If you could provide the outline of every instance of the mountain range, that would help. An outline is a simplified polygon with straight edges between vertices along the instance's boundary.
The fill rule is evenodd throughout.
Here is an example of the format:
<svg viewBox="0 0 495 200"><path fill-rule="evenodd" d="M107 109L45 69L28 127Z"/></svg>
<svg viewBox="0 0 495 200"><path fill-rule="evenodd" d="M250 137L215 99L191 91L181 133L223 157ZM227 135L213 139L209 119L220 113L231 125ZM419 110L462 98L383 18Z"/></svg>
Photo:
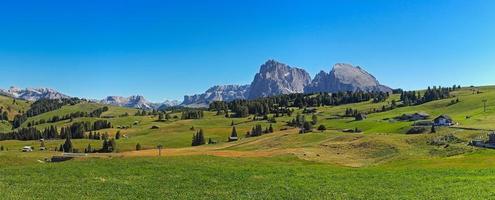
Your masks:
<svg viewBox="0 0 495 200"><path fill-rule="evenodd" d="M274 60L269 60L260 66L260 71L256 74L251 84L239 86L235 85L215 86L209 89L205 93L189 96L184 96L184 102L180 105L188 107L203 107L214 101L220 101L218 100L229 101L235 99L252 99L283 94L298 93L337 92L354 91L360 91L371 92L375 91L386 92L392 92L391 88L380 84L378 80L372 75L360 67L342 63L335 64L330 72L322 71L316 75L314 79L303 69L289 66Z"/></svg>
<svg viewBox="0 0 495 200"><path fill-rule="evenodd" d="M12 86L7 90L0 89L0 94L1 94L15 98L22 99L30 101L35 101L41 99L55 99L70 98L70 97L55 90L47 88L30 88L22 89L15 87Z"/></svg>
<svg viewBox="0 0 495 200"><path fill-rule="evenodd" d="M94 102L111 105L118 106L142 109L160 109L168 107L182 106L187 107L207 107L212 101L231 101L237 99L254 99L283 94L328 92L332 93L350 91L363 91L370 92L374 91L387 92L391 92L391 88L380 84L378 80L372 75L360 67L342 63L335 64L330 72L321 71L312 79L308 72L301 68L293 67L274 60L269 60L261 65L259 72L254 77L253 81L248 85L219 85L209 88L205 93L187 96L186 94L182 103L178 101L166 101L162 103L152 103L145 99L145 97L138 95L128 97L114 96L109 96L102 100L94 100ZM0 89L0 94L26 100L33 101L41 99L58 99L71 97L55 90L47 88L34 88L20 89L15 87L11 87L7 90Z"/></svg>

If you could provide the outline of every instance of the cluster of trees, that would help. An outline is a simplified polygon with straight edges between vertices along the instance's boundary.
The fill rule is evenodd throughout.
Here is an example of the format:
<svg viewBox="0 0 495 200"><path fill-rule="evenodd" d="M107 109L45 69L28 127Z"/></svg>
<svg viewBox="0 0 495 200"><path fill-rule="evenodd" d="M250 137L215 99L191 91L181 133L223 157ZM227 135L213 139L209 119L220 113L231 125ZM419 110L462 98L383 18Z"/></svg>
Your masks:
<svg viewBox="0 0 495 200"><path fill-rule="evenodd" d="M158 116L158 120L160 121L164 121L172 119L171 118L171 117L169 113L159 112Z"/></svg>
<svg viewBox="0 0 495 200"><path fill-rule="evenodd" d="M74 105L82 101L83 100L81 100L77 98L68 98L66 99L41 99L34 102L29 109L23 114L19 114L14 117L13 123L13 127L14 129L19 127L29 118L27 117L31 117L44 113L59 109L63 106L66 105Z"/></svg>
<svg viewBox="0 0 495 200"><path fill-rule="evenodd" d="M69 137L76 139L80 139L84 138L84 133L88 131L93 131L112 127L111 123L105 120L98 120L92 123L88 122L76 122L67 127L61 127L60 134L55 126L46 127L42 132L34 127L21 128L17 130L7 133L0 133L0 140L29 140L50 139L64 139Z"/></svg>
<svg viewBox="0 0 495 200"><path fill-rule="evenodd" d="M203 118L204 114L203 110L185 110L182 112L182 116L181 119L199 119Z"/></svg>
<svg viewBox="0 0 495 200"><path fill-rule="evenodd" d="M0 107L0 121L4 120L6 121L10 120L8 118L8 112L3 110L3 107Z"/></svg>
<svg viewBox="0 0 495 200"><path fill-rule="evenodd" d="M84 132L93 131L110 128L112 127L111 123L106 120L98 120L92 123L90 122L76 122L67 127L62 127L60 135L61 138L65 138L70 137L76 139L80 139L85 138Z"/></svg>
<svg viewBox="0 0 495 200"><path fill-rule="evenodd" d="M206 143L203 130L201 129L195 134L193 134L192 142L192 146L197 146L204 145Z"/></svg>
<svg viewBox="0 0 495 200"><path fill-rule="evenodd" d="M38 100L32 104L30 108L25 113L27 117L30 117L38 115L44 113L59 109L63 106L66 105L74 105L80 102L81 102L81 100L77 98L69 98L65 99L42 99Z"/></svg>
<svg viewBox="0 0 495 200"><path fill-rule="evenodd" d="M78 118L83 117L95 117L99 118L103 112L109 111L107 110L110 109L106 106L94 110L88 113L89 112L76 111L78 112L71 113L64 116L54 116L50 119L49 120L41 119L38 121L32 122L28 122L27 126L29 127L47 123L54 123L59 121L63 121L65 120Z"/></svg>
<svg viewBox="0 0 495 200"><path fill-rule="evenodd" d="M298 114L293 120L288 122L287 124L290 126L295 127L299 127L300 129L300 133L305 133L310 132L313 130L313 126L317 124L318 123L318 119L316 115L313 114L311 118L311 121L307 121L305 115L302 115Z"/></svg>
<svg viewBox="0 0 495 200"><path fill-rule="evenodd" d="M102 134L99 132L94 132L90 131L88 135L88 139L93 140L104 140L109 138L109 137L108 133L104 133Z"/></svg>
<svg viewBox="0 0 495 200"><path fill-rule="evenodd" d="M264 134L273 133L274 131L274 130L271 123L268 127L263 130L262 126L261 125L257 125L253 127L251 131L249 131L246 133L246 137L255 137L260 136Z"/></svg>
<svg viewBox="0 0 495 200"><path fill-rule="evenodd" d="M455 86L455 84L452 88L444 87L438 87L434 86L433 88L429 87L428 88L424 93L422 96L421 92L411 91L403 91L401 95L400 99L403 103L404 106L417 105L423 104L429 102L437 100L445 99L450 97L450 92L460 88L460 86Z"/></svg>
<svg viewBox="0 0 495 200"><path fill-rule="evenodd" d="M85 147L84 153L97 153L95 152L104 153L108 153L115 152L117 149L117 145L115 139L111 138L113 139L105 139L103 142L101 149L97 149L93 148L90 143L86 148ZM58 151L70 153L79 153L79 150L74 148L70 137L67 137L63 145L62 143L58 149Z"/></svg>
<svg viewBox="0 0 495 200"><path fill-rule="evenodd" d="M376 102L380 102L385 100L389 97L389 93L379 92L362 92L360 91L356 92L323 93L309 94L289 94L262 98L254 100L236 100L229 102L218 101L210 104L209 109L218 112L228 113L228 109L234 113L227 117L245 117L249 115L256 115L261 116L269 114L283 115L288 114L289 116L292 111L289 107L297 107L301 108L308 107L331 106L353 103L357 103L372 100Z"/></svg>

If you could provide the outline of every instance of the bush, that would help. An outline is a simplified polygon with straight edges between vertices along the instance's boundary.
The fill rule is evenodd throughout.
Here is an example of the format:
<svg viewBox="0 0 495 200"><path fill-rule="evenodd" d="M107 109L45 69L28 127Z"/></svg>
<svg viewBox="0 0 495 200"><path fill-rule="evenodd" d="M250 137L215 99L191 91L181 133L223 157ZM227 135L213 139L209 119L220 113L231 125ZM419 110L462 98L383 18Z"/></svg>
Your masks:
<svg viewBox="0 0 495 200"><path fill-rule="evenodd" d="M410 129L407 131L407 134L421 134L425 132L426 130L426 128L422 127L414 127Z"/></svg>
<svg viewBox="0 0 495 200"><path fill-rule="evenodd" d="M137 142L136 147L136 151L140 151L142 148L139 142L138 144Z"/></svg>
<svg viewBox="0 0 495 200"><path fill-rule="evenodd" d="M159 127L154 125L154 126L151 127L151 129L159 129Z"/></svg>
<svg viewBox="0 0 495 200"><path fill-rule="evenodd" d="M318 128L319 131L325 131L326 129L326 127L324 125L320 125Z"/></svg>

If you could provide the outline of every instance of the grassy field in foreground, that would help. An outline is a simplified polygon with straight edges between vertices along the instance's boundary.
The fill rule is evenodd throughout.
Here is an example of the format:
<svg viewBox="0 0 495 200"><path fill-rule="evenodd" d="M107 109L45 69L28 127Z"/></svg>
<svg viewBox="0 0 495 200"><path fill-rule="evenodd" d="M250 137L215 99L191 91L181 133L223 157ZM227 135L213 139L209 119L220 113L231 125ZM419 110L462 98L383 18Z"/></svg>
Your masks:
<svg viewBox="0 0 495 200"><path fill-rule="evenodd" d="M204 118L196 120L180 120L180 113L172 113L178 118L167 121L158 121L158 116L133 116L134 109L112 107L102 115L112 118L82 118L38 125L37 129L55 125L60 128L74 122L106 119L115 127L98 131L112 136L118 131L127 136L117 141L118 154L93 154L100 158L87 158L58 163L43 163L44 159L61 153L52 151L38 152L39 141L0 141L9 151L0 151L0 199L116 199L333 199L491 199L495 193L495 151L466 145L474 138L485 137L488 131L480 129L495 129L495 108L490 102L485 113L482 107L482 99L495 99L495 87L479 87L480 93L473 93L472 87L452 92L453 98L371 114L363 121L338 117L349 107L363 112L379 108L400 96L394 95L385 102L375 103L370 102L317 108L318 123L314 127L323 124L329 129L300 135L297 128L288 127L286 123L303 110L294 108L296 112L291 116L278 117L273 125L275 132L258 137L244 138L245 133L257 124L268 127L269 121L253 121L252 116L232 119L206 111ZM415 112L428 112L433 118L441 114L448 114L458 123L458 127L436 127L436 133L430 133L429 127L424 134L410 135L404 133L411 127L412 123L393 120L396 116ZM88 112L103 105L84 103L41 114L30 120L48 119L54 116L82 110ZM206 139L211 138L219 143L191 147L191 134L200 129L204 130ZM94 149L103 146L101 140L73 139L74 147L83 150L89 143ZM227 142L233 120L241 139L236 142ZM47 140L45 145L52 150L62 144L64 140ZM159 143L164 145L165 157L145 157L157 155L156 147ZM27 145L35 147L35 152L21 153L20 148ZM343 129L361 128L362 133L346 133ZM137 143L141 144L145 150L133 152ZM8 124L0 125L0 129L10 129ZM458 98L460 103L450 105L451 101ZM480 130L467 130L458 128L474 128ZM121 116L127 112L131 116Z"/></svg>
<svg viewBox="0 0 495 200"><path fill-rule="evenodd" d="M225 158L206 156L186 157L148 158L122 158L78 160L61 163L41 164L30 164L20 163L15 166L0 166L0 199L32 199L33 197L41 199L212 199L489 199L494 196L495 168L455 167L424 168L413 164L397 167L344 168L298 160L292 157L260 158Z"/></svg>

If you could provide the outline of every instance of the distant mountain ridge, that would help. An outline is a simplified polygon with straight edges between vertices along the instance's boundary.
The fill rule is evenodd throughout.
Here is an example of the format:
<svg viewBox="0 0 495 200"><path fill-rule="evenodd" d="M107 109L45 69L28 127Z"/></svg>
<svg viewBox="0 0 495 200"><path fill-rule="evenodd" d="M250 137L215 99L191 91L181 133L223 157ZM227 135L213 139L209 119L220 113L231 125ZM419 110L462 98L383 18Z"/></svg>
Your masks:
<svg viewBox="0 0 495 200"><path fill-rule="evenodd" d="M145 99L145 97L139 95L135 95L133 96L128 97L114 96L109 96L106 98L102 100L98 101L98 103L117 106L133 108L148 110L155 109L170 107L176 106L180 104L178 101L170 101L168 100L162 103L152 103Z"/></svg>
<svg viewBox="0 0 495 200"><path fill-rule="evenodd" d="M247 96L250 90L250 85L226 85L222 86L215 86L208 89L205 93L201 94L194 95L188 96L184 96L184 100L181 105L186 105L189 107L204 107L208 106L210 102L217 101L231 101L237 99L243 99L247 98Z"/></svg>
<svg viewBox="0 0 495 200"><path fill-rule="evenodd" d="M233 85L220 86L216 86L209 89L204 93L190 96L185 96L182 105L186 107L206 107L210 103L214 101L231 101L235 99L253 99L283 94L300 93L307 93L328 92L330 93L352 91L378 92L392 92L391 88L380 84L378 80L372 75L360 67L342 63L337 63L329 73L322 71L316 75L313 80L304 69L292 67L274 60L268 60L260 67L260 71L255 75L254 79L250 85L237 86Z"/></svg>
<svg viewBox="0 0 495 200"><path fill-rule="evenodd" d="M21 89L13 86L8 89L9 90L0 89L1 94L15 98L31 101L35 101L41 99L55 99L70 98L70 96L61 93L55 90L48 88L31 88Z"/></svg>

